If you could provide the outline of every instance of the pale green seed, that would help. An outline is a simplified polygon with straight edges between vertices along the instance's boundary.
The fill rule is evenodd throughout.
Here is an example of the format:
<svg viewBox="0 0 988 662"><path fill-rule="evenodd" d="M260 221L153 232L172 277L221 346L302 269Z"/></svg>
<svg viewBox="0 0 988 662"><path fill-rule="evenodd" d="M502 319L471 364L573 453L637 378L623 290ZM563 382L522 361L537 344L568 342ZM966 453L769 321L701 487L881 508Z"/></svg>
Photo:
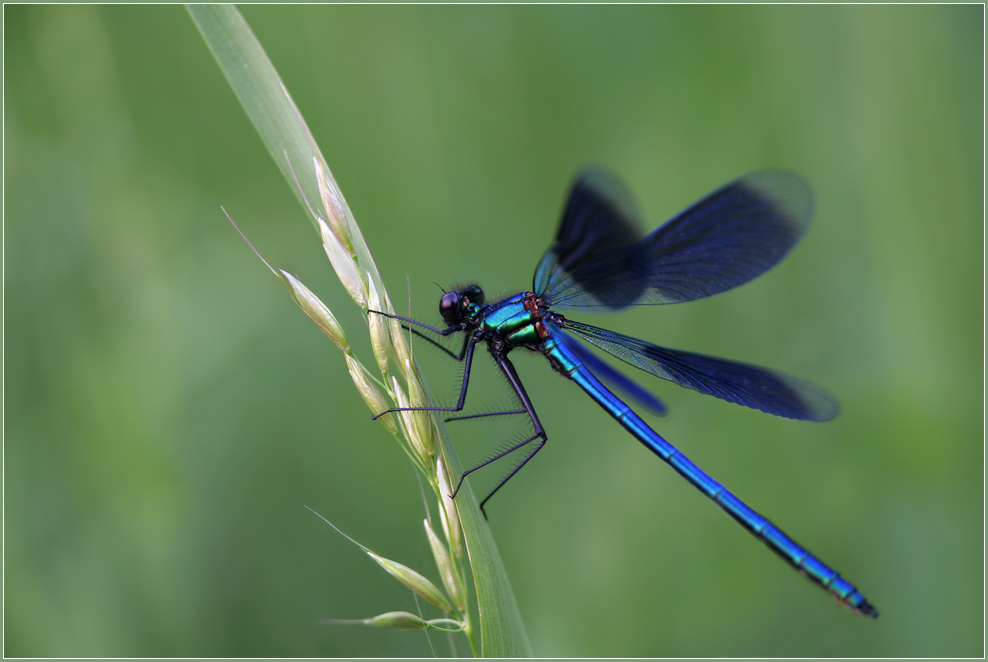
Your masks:
<svg viewBox="0 0 988 662"><path fill-rule="evenodd" d="M349 353L350 347L344 332L336 319L327 306L306 287L303 283L286 271L280 270L284 277L283 281L289 289L292 296L297 304L337 346L345 352Z"/></svg>
<svg viewBox="0 0 988 662"><path fill-rule="evenodd" d="M415 366L411 362L411 355L405 338L404 331L399 321L394 319L389 319L392 350L399 368L403 375L406 381L412 378L412 372ZM385 305L389 314L394 315L395 313L389 297L385 291Z"/></svg>
<svg viewBox="0 0 988 662"><path fill-rule="evenodd" d="M465 630L466 623L453 619L443 618L425 620L418 616L406 611L395 611L386 613L367 619L354 620L334 619L324 619L319 622L325 624L358 625L365 625L373 627L384 627L407 630L422 630L431 629L449 632L459 632Z"/></svg>
<svg viewBox="0 0 988 662"><path fill-rule="evenodd" d="M435 443L432 434L432 416L431 412L419 410L411 412L414 425L414 431L418 439L418 442L425 452L427 457L431 459L435 452ZM407 382L409 389L409 398L412 407L424 407L429 406L423 387L417 376L413 374L410 364L406 364L404 371L412 377Z"/></svg>
<svg viewBox="0 0 988 662"><path fill-rule="evenodd" d="M373 414L376 415L390 408L363 365L355 358L349 354L345 354L345 358L349 372L360 394L367 404ZM377 419L393 434L397 434L397 426L392 414L387 414Z"/></svg>
<svg viewBox="0 0 988 662"><path fill-rule="evenodd" d="M424 630L429 628L428 622L420 617L407 611L394 611L385 613L363 621L364 624L374 627L384 627L408 630Z"/></svg>
<svg viewBox="0 0 988 662"><path fill-rule="evenodd" d="M383 569L421 597L434 605L447 612L452 612L453 608L448 600L433 583L416 571L400 563L385 558L365 549L366 553L374 559Z"/></svg>
<svg viewBox="0 0 988 662"><path fill-rule="evenodd" d="M442 456L439 455L436 461L436 467L440 496L440 502L442 506L440 515L446 537L452 551L456 558L462 559L464 554L462 534L456 504L450 495L452 491Z"/></svg>
<svg viewBox="0 0 988 662"><path fill-rule="evenodd" d="M428 519L424 519L424 524L429 541L444 585L453 602L462 613L466 607L466 592L462 581L448 550L439 537L433 530Z"/></svg>
<svg viewBox="0 0 988 662"><path fill-rule="evenodd" d="M400 386L396 377L392 377L393 394L396 402L399 408L403 409L400 414L405 435L414 453L425 466L431 465L432 458L423 445L416 429L414 413L416 412L406 410L411 405L407 396Z"/></svg>
<svg viewBox="0 0 988 662"><path fill-rule="evenodd" d="M373 351L379 368L382 373L387 373L389 364L389 352L390 340L388 328L388 318L374 312L369 312L368 317L369 331ZM382 312L381 304L376 287L369 273L367 274L368 304L369 311L374 311Z"/></svg>
<svg viewBox="0 0 988 662"><path fill-rule="evenodd" d="M323 220L319 217L318 221L325 251L333 267L345 288L354 300L362 307L366 308L365 285L354 260Z"/></svg>
<svg viewBox="0 0 988 662"><path fill-rule="evenodd" d="M382 567L386 571L420 596L441 609L447 612L453 611L447 598L427 579L419 573L404 565L381 556L372 551L367 547L349 536L330 521L307 506L304 506L315 514L340 534L359 547Z"/></svg>
<svg viewBox="0 0 988 662"><path fill-rule="evenodd" d="M347 210L337 186L326 173L328 169L324 169L321 161L318 157L313 157L315 172L324 209L335 236L351 257L355 256L352 241L346 228L347 222Z"/></svg>

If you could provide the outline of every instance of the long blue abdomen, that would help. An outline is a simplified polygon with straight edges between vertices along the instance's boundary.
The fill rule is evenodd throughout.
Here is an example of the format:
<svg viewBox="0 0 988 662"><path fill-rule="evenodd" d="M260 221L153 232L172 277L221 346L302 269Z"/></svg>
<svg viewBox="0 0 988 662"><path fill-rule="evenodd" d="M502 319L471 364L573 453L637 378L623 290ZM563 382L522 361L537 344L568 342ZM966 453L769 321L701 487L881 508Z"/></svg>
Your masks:
<svg viewBox="0 0 988 662"><path fill-rule="evenodd" d="M623 402L612 393L589 371L571 350L555 336L545 340L544 350L555 368L581 386L589 395L634 436L743 526L796 569L824 588L849 607L864 614L877 618L878 612L853 585L786 535L766 518L749 507L722 485L699 468L680 451L654 431Z"/></svg>

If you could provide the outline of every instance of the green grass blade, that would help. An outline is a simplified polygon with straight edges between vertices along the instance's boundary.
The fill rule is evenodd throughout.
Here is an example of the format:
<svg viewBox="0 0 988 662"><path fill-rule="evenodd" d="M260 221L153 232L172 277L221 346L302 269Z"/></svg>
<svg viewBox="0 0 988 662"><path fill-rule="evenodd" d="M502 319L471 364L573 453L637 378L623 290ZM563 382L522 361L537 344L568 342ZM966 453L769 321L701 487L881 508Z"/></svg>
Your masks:
<svg viewBox="0 0 988 662"><path fill-rule="evenodd" d="M308 171L313 158L319 156L319 151L306 126L265 53L237 9L231 5L187 5L188 9L220 67L279 168L288 180L297 197L304 203L285 158L286 151L296 171L303 169ZM308 201L320 200L317 185L313 178L300 177L299 182Z"/></svg>
<svg viewBox="0 0 988 662"><path fill-rule="evenodd" d="M302 117L263 50L237 9L231 5L189 5L188 9L234 91L275 161L303 205L329 200L329 225L343 224L352 246L346 246L378 292L386 294L371 253ZM479 610L482 654L488 657L532 656L520 613L498 552L469 485L464 485L456 500L473 576ZM443 455L453 475L459 476L462 470L444 425L439 426ZM313 167L314 162L320 166L329 181L330 191L321 191Z"/></svg>

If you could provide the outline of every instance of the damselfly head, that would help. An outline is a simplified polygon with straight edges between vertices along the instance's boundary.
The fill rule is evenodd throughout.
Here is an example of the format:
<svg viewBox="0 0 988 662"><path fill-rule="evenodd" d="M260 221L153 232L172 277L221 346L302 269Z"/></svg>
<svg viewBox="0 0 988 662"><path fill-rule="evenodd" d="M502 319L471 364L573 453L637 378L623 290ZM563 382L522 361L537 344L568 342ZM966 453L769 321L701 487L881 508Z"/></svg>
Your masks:
<svg viewBox="0 0 988 662"><path fill-rule="evenodd" d="M468 305L483 305L485 297L482 289L476 285L470 285L451 292L446 293L440 298L439 310L442 317L449 324L454 324L461 321L465 310Z"/></svg>

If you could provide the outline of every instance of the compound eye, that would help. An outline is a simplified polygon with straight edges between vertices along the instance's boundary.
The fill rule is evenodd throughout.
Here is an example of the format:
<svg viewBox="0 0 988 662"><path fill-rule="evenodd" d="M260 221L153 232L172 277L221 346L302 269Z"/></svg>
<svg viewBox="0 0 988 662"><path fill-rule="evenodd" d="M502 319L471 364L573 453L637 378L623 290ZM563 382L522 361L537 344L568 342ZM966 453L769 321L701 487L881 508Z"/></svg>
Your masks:
<svg viewBox="0 0 988 662"><path fill-rule="evenodd" d="M460 295L456 292L448 292L442 296L439 306L439 311L444 320L450 324L455 323L458 319L460 311Z"/></svg>
<svg viewBox="0 0 988 662"><path fill-rule="evenodd" d="M478 285L472 285L465 289L464 291L467 297L472 304L483 305L485 297L483 290Z"/></svg>

